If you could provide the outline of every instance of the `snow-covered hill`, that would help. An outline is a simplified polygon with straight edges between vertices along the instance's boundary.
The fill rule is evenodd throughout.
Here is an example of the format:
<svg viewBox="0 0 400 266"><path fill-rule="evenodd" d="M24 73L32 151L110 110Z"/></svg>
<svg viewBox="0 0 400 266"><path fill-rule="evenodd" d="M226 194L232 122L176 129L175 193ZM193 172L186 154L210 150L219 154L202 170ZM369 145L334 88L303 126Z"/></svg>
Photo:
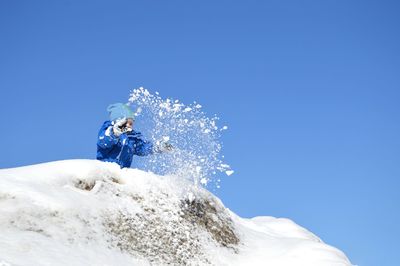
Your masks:
<svg viewBox="0 0 400 266"><path fill-rule="evenodd" d="M281 265L322 266L343 266L351 264L344 254L337 249L323 243L318 237L287 219L268 217L258 217L251 219L242 219L224 207L220 200L206 190L192 186L190 182L169 176L160 176L134 169L120 169L117 165L91 160L67 160L17 168L0 170L0 266L83 265L260 265L277 266Z"/></svg>

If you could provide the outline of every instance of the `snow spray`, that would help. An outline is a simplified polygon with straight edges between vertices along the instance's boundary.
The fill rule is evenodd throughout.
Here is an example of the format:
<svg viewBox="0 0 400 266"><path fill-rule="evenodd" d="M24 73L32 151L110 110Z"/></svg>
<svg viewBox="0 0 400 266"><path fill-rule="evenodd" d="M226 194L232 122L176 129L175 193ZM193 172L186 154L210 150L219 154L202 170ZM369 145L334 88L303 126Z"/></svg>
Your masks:
<svg viewBox="0 0 400 266"><path fill-rule="evenodd" d="M129 100L129 104L136 109L135 115L139 117L135 122L134 128L142 133L145 139L149 140L156 144L162 141L167 141L174 146L174 151L141 158L135 158L134 162L139 168L159 174L164 175L172 175L192 180L195 185L209 186L212 185L219 189L220 181L216 173L223 172L230 176L233 172L229 165L223 162L223 157L221 154L222 143L221 142L221 132L228 128L225 126L220 128L217 124L219 119L217 116L209 117L202 111L202 106L196 102L186 105L177 100L168 98L164 99L156 92L152 95L147 89L141 88L132 90Z"/></svg>

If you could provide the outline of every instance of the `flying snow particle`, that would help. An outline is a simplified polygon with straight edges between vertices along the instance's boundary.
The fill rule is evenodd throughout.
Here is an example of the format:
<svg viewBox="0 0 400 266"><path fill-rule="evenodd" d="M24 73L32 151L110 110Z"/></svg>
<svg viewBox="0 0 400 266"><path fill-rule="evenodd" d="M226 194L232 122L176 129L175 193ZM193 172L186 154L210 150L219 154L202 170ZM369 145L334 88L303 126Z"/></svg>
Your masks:
<svg viewBox="0 0 400 266"><path fill-rule="evenodd" d="M226 175L230 176L231 175L235 172L232 170L228 170L224 172L226 173Z"/></svg>
<svg viewBox="0 0 400 266"><path fill-rule="evenodd" d="M202 178L200 181L201 184L203 185L207 185L208 181L206 178Z"/></svg>

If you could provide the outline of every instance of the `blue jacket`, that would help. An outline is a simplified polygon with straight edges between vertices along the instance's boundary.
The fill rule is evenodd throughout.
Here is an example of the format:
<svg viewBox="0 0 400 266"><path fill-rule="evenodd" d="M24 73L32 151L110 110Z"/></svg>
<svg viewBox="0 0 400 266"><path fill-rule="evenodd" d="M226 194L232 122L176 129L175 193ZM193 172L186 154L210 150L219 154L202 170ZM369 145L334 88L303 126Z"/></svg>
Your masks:
<svg viewBox="0 0 400 266"><path fill-rule="evenodd" d="M134 131L128 133L124 133L118 137L114 136L113 131L113 126L111 121L105 121L100 129L98 134L97 147L97 159L102 161L115 162L120 165L121 168L130 167L132 160L133 155L146 156L154 153L154 148L152 143L147 141L143 140L140 132Z"/></svg>

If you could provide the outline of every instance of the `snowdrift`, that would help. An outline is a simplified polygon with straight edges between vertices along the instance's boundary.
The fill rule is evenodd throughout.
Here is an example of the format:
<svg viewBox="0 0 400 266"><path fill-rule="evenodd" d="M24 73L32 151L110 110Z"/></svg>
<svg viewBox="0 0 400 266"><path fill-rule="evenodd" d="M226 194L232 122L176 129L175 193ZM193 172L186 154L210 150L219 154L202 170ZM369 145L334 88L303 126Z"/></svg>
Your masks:
<svg viewBox="0 0 400 266"><path fill-rule="evenodd" d="M251 219L242 219L224 207L221 201L205 189L193 186L190 182L169 176L160 176L134 169L121 169L115 164L89 160L67 160L17 168L0 170L0 266L83 265L260 265L278 266L282 265L327 266L345 266L351 264L344 254L337 249L325 244L316 236L288 219L269 217L258 217Z"/></svg>

